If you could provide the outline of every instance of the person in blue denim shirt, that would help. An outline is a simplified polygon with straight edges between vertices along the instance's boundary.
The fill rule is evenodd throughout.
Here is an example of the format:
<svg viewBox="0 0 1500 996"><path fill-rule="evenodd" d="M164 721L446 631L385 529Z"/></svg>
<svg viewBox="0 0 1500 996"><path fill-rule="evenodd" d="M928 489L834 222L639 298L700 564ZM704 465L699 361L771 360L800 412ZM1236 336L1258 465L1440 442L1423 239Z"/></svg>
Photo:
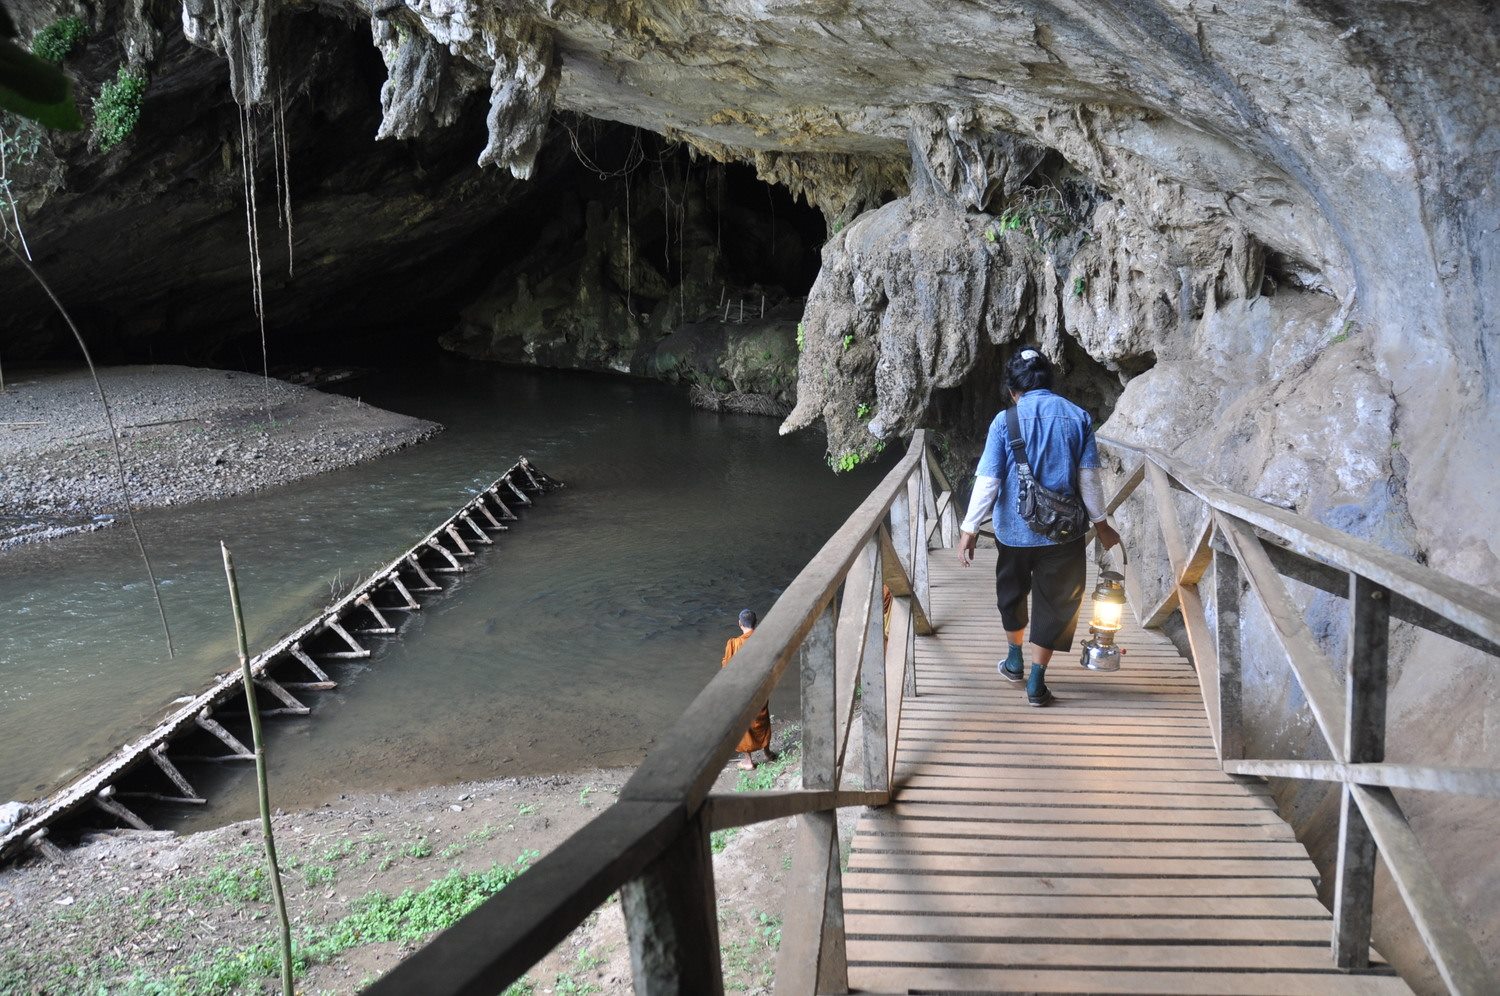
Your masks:
<svg viewBox="0 0 1500 996"><path fill-rule="evenodd" d="M1006 413L1000 412L990 426L958 548L960 565L971 565L979 528L984 519L992 517L999 551L996 573L997 603L1009 643L1007 658L996 665L1001 675L1014 682L1025 680L1027 701L1034 706L1048 706L1055 700L1045 682L1045 670L1054 652L1071 650L1086 580L1085 537L1060 544L1032 531L1019 514L1017 468L1009 442ZM1052 391L1053 367L1037 349L1026 346L1012 356L1006 367L1006 385L1015 406L1029 464L1037 481L1048 489L1080 497L1103 545L1111 549L1120 539L1107 520L1091 415ZM1029 621L1033 658L1029 677L1025 670L1022 644Z"/></svg>

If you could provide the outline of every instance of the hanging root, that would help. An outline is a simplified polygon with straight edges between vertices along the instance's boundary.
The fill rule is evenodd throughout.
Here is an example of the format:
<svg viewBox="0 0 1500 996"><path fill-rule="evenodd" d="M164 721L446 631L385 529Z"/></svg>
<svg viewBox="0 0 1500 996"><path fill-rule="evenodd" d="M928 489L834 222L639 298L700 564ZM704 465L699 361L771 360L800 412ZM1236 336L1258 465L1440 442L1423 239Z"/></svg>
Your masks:
<svg viewBox="0 0 1500 996"><path fill-rule="evenodd" d="M288 277L292 277L294 270L292 204L289 169L290 146L285 117L285 90L279 87L275 111L276 119L273 127L280 132L281 168L281 180L279 185L282 196L282 212L284 219L287 238L287 255Z"/></svg>
<svg viewBox="0 0 1500 996"><path fill-rule="evenodd" d="M266 416L270 417L270 391L267 342L265 322L261 260L258 226L257 198L254 167L258 158L252 108L241 107L240 112L242 165L246 206L247 231L251 268L253 307L259 326L262 351Z"/></svg>
<svg viewBox="0 0 1500 996"><path fill-rule="evenodd" d="M103 386L81 332L51 288L30 261L5 242L6 249L17 259L43 289L73 333L88 367L105 414L113 448L115 464L125 509L149 579L165 637L169 658L175 658L175 651L157 580L135 518L125 471L119 436Z"/></svg>

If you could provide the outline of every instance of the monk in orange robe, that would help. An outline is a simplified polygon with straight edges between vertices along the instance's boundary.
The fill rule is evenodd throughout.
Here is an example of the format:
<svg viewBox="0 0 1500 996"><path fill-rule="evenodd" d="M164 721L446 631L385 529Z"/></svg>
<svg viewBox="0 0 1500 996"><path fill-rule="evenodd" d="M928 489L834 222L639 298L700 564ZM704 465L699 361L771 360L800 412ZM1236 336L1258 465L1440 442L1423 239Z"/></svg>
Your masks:
<svg viewBox="0 0 1500 996"><path fill-rule="evenodd" d="M737 750L744 755L738 766L741 770L750 771L756 766L752 756L755 751L763 751L768 760L775 760L778 755L770 748L771 730L769 708L765 705L737 745ZM758 621L756 614L748 608L739 613L740 635L727 641L720 667L726 666L753 633Z"/></svg>

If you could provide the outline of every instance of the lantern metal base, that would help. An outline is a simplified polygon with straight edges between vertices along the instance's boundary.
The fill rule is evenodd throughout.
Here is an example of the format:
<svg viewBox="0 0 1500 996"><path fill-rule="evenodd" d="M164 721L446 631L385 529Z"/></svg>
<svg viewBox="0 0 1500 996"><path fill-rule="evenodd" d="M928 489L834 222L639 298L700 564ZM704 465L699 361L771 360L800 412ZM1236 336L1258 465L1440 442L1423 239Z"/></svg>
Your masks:
<svg viewBox="0 0 1500 996"><path fill-rule="evenodd" d="M1081 666L1092 671L1105 672L1119 671L1121 664L1121 652L1119 648L1109 644L1103 644L1096 638L1083 643Z"/></svg>

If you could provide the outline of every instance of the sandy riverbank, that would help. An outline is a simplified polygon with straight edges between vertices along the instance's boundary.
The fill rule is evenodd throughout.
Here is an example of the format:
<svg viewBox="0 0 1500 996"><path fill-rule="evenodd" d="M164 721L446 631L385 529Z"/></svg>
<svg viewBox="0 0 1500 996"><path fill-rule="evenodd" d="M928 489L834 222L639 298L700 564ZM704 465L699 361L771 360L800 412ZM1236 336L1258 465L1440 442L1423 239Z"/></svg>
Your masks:
<svg viewBox="0 0 1500 996"><path fill-rule="evenodd" d="M244 373L173 366L104 367L100 373L120 434L132 503L141 508L214 500L281 484L366 460L431 438L442 426L307 388ZM0 548L108 525L124 508L103 413L87 370L24 375L0 392Z"/></svg>
<svg viewBox="0 0 1500 996"><path fill-rule="evenodd" d="M54 866L38 858L0 872L0 993L138 992L194 994L256 992L275 989L274 913L263 877L258 820L191 835L126 833L99 835ZM546 853L613 802L630 770L613 770L467 784L387 795L354 796L313 811L277 816L275 826L295 935L311 956L298 981L299 992L352 994L420 944L413 923L456 909L466 895L477 896L477 875ZM782 820L716 836L714 856L726 989L769 992L779 942L793 835L791 820ZM628 945L616 896L529 973L513 993L627 993L632 991ZM745 784L731 764L715 789L788 787L798 782L795 753L780 764L759 769L763 783ZM393 927L402 940L377 939ZM789 741L796 732L787 728L777 738Z"/></svg>

